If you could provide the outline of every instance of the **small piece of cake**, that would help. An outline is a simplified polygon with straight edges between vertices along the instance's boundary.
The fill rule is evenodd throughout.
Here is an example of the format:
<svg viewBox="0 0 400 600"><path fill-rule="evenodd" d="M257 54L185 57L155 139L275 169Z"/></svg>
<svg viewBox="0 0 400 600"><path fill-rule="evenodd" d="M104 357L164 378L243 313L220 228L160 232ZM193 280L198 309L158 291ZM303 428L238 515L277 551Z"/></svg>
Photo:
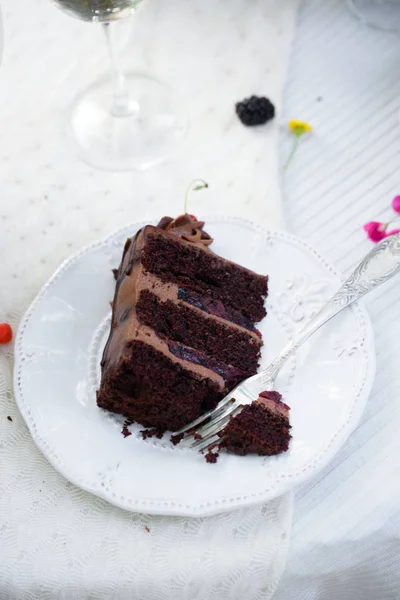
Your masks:
<svg viewBox="0 0 400 600"><path fill-rule="evenodd" d="M290 432L289 414L290 408L281 401L282 395L275 391L267 391L260 393L259 398L250 404L245 406L239 414L231 419L221 434L221 440L219 444L219 448L238 455L257 454L261 456L277 455L288 450L291 437Z"/></svg>
<svg viewBox="0 0 400 600"><path fill-rule="evenodd" d="M165 217L155 226L148 225L126 242L120 266L116 274L116 288L112 308L112 319L110 335L103 354L101 384L97 396L97 406L123 415L128 419L159 431L178 430L205 411L211 409L242 380L256 373L262 345L261 336L255 326L266 314L264 303L267 294L268 278L217 256L209 247L213 240L203 229L204 223L186 214L176 219Z"/></svg>

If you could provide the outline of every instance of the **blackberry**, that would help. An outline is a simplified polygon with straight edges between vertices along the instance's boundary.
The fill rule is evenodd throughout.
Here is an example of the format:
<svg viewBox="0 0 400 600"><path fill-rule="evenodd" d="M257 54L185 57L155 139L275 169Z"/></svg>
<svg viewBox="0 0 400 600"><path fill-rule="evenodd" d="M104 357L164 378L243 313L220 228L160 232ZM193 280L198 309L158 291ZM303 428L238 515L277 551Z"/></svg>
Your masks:
<svg viewBox="0 0 400 600"><path fill-rule="evenodd" d="M274 118L275 114L275 106L265 97L250 96L251 97L240 102L236 103L236 113L243 124L247 126L252 126L261 125Z"/></svg>

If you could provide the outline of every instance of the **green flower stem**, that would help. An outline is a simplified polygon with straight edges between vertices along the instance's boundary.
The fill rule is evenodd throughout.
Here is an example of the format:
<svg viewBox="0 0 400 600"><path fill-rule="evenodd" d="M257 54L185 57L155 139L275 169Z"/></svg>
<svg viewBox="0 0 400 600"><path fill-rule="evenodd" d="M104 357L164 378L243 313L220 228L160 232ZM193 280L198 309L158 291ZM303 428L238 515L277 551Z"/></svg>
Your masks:
<svg viewBox="0 0 400 600"><path fill-rule="evenodd" d="M283 169L284 173L286 171L293 158L294 155L298 147L300 136L301 138L302 133L295 133L295 137L292 149L284 166Z"/></svg>
<svg viewBox="0 0 400 600"><path fill-rule="evenodd" d="M184 214L187 214L187 204L188 196L190 192L193 188L194 191L200 190L206 188L208 188L208 183L206 182L202 179L196 179L190 183L186 191L184 202Z"/></svg>

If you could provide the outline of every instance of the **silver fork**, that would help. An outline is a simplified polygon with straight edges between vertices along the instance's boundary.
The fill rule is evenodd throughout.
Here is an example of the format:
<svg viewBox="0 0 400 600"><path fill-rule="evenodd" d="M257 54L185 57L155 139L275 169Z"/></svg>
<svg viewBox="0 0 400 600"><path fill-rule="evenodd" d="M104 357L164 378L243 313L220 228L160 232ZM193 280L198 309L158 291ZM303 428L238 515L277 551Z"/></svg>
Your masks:
<svg viewBox="0 0 400 600"><path fill-rule="evenodd" d="M241 411L244 405L249 403L258 398L259 392L267 390L273 390L276 376L290 357L318 330L340 312L395 275L400 271L400 234L396 234L383 240L370 251L336 293L318 313L263 371L245 380L236 387L222 400L214 410L205 413L178 431L173 435L179 435L189 432L196 436L189 446L203 452L212 448L221 440L220 434L230 419Z"/></svg>

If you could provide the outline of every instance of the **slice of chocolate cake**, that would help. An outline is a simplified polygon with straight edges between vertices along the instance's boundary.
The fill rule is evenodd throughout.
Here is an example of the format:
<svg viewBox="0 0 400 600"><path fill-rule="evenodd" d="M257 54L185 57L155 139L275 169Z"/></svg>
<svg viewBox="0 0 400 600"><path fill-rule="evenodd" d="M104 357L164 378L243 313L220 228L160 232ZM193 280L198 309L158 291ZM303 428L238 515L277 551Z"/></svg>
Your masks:
<svg viewBox="0 0 400 600"><path fill-rule="evenodd" d="M281 401L282 395L275 391L267 391L260 393L259 398L250 404L245 406L239 414L231 419L221 434L220 448L239 455L256 454L263 456L277 455L288 450L291 437L290 432L289 414L290 408Z"/></svg>
<svg viewBox="0 0 400 600"><path fill-rule="evenodd" d="M157 226L148 225L126 242L121 263L116 276L116 289L113 303L111 331L102 359L102 381L97 396L98 406L123 415L128 419L162 431L178 429L212 407L242 380L257 371L262 341L254 325L265 316L264 300L267 294L267 277L253 272L214 254L209 247L213 240L203 230L203 224L187 214L175 219L163 218Z"/></svg>

